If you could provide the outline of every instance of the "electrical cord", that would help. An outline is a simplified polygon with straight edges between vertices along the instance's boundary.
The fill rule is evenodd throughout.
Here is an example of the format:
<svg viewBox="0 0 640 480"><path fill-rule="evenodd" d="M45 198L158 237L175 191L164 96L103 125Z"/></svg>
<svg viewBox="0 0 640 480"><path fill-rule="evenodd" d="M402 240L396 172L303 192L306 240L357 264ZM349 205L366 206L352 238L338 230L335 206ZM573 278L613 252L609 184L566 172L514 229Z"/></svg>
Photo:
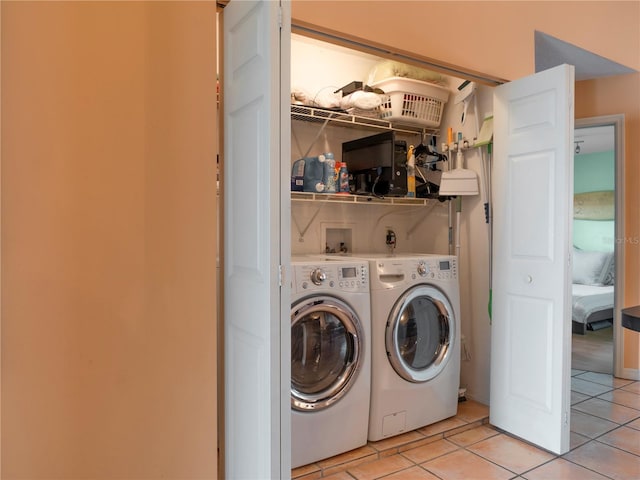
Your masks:
<svg viewBox="0 0 640 480"><path fill-rule="evenodd" d="M372 185L371 192L374 197L380 198L384 198L384 196L376 193L375 190L378 183L382 174L382 168L378 167L376 171L377 175Z"/></svg>

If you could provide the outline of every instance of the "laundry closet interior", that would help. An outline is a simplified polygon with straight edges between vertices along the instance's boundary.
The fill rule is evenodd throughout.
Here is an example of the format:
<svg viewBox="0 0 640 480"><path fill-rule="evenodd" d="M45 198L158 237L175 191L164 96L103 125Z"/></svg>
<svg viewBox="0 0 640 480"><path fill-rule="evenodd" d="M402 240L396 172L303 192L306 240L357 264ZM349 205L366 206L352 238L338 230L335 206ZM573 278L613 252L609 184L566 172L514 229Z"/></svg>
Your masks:
<svg viewBox="0 0 640 480"><path fill-rule="evenodd" d="M331 152L337 162L341 161L343 143L392 131L396 140L406 142L407 147L427 147L442 154L442 143L447 141L447 129L451 126L456 144L458 133L471 145L477 134L472 98L468 98L467 119L461 124L465 103L454 103L459 88L467 80L378 57L295 34L292 38L291 65L292 107L292 141L291 145L292 165L304 156L313 157ZM291 247L293 255L305 254L377 252L450 253L449 236L449 202L438 200L437 189L431 188L432 194L425 198L424 179L432 186L439 185L441 172L455 167L456 155L445 153L447 161L438 160L430 153L416 168L417 197L411 198L404 194L387 195L385 185L378 196L368 188L369 194L338 197L292 192ZM420 95L422 82L428 90L432 84L437 96L445 95L438 124L432 117L398 113L396 102L392 106L393 121L385 121L385 112L380 118L379 109L355 109L355 115L333 113L331 108L323 109L322 105L341 97L341 88L355 82L379 84L383 74L399 74L406 78L395 78L401 81L417 73L428 80L421 82L409 78L407 85L392 84L394 91L407 87ZM491 115L492 88L474 83L481 126L485 118ZM472 168L480 168L479 148L464 149L464 163ZM475 209L481 198L478 194L477 200L465 201L463 208ZM361 188L357 178L352 178L352 191ZM387 238L391 230L396 238Z"/></svg>
<svg viewBox="0 0 640 480"><path fill-rule="evenodd" d="M393 61L295 34L291 42L291 134L292 370L292 464L294 468L380 440L423 427L456 415L458 399L466 393L465 373L461 381L461 359L468 358L472 347L466 343L465 311L476 306L460 304L461 295L472 296L463 280L470 268L467 241L474 234L475 248L486 253L475 259L488 265L489 227L486 216L492 87L409 64ZM476 232L469 229L468 216L476 216ZM488 288L475 301L486 304Z"/></svg>

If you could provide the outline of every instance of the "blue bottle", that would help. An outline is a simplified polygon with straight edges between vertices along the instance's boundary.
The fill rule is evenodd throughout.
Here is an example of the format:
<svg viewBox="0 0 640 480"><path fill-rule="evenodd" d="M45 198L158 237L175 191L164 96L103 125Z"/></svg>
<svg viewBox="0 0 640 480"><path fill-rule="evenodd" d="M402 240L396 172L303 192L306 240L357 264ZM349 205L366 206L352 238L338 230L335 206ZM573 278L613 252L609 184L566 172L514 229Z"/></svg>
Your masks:
<svg viewBox="0 0 640 480"><path fill-rule="evenodd" d="M323 193L325 188L324 179L325 172L324 167L325 159L324 154L316 157L309 157L305 158L303 188L304 192Z"/></svg>
<svg viewBox="0 0 640 480"><path fill-rule="evenodd" d="M324 167L324 177L325 193L336 193L337 189L336 164L333 153L329 152L324 154L325 158Z"/></svg>

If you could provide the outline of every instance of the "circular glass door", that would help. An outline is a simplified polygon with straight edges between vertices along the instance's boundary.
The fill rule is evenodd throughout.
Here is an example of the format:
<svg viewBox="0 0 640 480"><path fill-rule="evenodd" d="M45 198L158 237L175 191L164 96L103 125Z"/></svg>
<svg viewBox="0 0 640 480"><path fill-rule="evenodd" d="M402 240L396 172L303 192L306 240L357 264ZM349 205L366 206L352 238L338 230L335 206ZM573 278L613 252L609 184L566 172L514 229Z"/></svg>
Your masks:
<svg viewBox="0 0 640 480"><path fill-rule="evenodd" d="M291 404L294 409L302 411L319 410L329 406L343 397L355 380L363 359L364 341L361 323L349 306L335 298L327 296L317 296L305 300L292 307L291 318Z"/></svg>
<svg viewBox="0 0 640 480"><path fill-rule="evenodd" d="M449 358L455 332L453 309L445 295L435 287L421 284L405 292L397 301L388 319L385 338L387 354L393 368L405 380L413 382L425 382L437 376L444 368Z"/></svg>

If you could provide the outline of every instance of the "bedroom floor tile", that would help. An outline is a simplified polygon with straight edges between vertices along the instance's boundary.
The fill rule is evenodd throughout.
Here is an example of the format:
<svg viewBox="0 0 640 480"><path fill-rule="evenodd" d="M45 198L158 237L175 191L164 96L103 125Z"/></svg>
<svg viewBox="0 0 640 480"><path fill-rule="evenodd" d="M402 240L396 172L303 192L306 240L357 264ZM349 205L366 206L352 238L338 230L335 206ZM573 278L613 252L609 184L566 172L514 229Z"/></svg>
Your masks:
<svg viewBox="0 0 640 480"><path fill-rule="evenodd" d="M609 374L600 373L594 372L586 372L576 376L577 379L585 380L607 386L617 388L623 387L634 382L631 380L627 380L616 378Z"/></svg>
<svg viewBox="0 0 640 480"><path fill-rule="evenodd" d="M591 396L595 396L611 391L612 389L611 387L596 383L590 381L584 380L578 377L571 377L571 390L580 393Z"/></svg>

